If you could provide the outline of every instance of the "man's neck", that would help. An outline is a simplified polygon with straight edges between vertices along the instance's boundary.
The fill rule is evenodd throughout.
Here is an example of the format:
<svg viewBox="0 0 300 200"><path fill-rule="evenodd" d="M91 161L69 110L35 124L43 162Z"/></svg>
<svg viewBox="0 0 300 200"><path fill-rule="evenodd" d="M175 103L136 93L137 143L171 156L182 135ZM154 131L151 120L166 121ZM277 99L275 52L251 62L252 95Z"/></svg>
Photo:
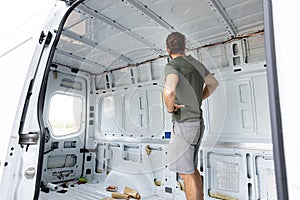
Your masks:
<svg viewBox="0 0 300 200"><path fill-rule="evenodd" d="M185 53L181 54L177 53L179 54L173 54L169 55L173 58L171 59L174 59L181 56L185 56Z"/></svg>

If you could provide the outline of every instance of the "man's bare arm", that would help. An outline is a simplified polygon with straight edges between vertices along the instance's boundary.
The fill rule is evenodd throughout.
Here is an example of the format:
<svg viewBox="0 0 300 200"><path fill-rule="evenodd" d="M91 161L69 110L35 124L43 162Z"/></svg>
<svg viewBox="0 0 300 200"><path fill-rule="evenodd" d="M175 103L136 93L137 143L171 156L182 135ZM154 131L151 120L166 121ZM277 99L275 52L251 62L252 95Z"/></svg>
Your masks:
<svg viewBox="0 0 300 200"><path fill-rule="evenodd" d="M202 97L202 101L203 100L207 98L215 91L219 84L218 82L212 74L208 74L205 78L204 80L205 82L205 87L203 91Z"/></svg>
<svg viewBox="0 0 300 200"><path fill-rule="evenodd" d="M171 113L182 107L184 107L184 105L179 105L175 104L176 94L176 86L178 82L178 75L174 74L171 74L167 75L164 87L164 93L163 91L164 101L168 112Z"/></svg>

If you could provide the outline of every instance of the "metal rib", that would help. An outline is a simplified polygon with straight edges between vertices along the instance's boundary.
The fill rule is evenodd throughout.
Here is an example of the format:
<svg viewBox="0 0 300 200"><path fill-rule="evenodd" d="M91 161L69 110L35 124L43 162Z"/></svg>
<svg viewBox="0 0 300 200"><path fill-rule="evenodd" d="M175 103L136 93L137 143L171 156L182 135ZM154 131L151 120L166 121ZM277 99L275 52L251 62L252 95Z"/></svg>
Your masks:
<svg viewBox="0 0 300 200"><path fill-rule="evenodd" d="M107 48L98 44L91 40L84 37L82 37L70 31L66 30L65 29L62 33L63 35L67 37L75 40L87 45L105 52L117 58L118 58L128 64L133 64L133 61L129 58L112 50L112 49Z"/></svg>
<svg viewBox="0 0 300 200"><path fill-rule="evenodd" d="M230 37L236 37L237 33L236 32L236 28L231 19L220 2L218 1L220 0L206 0L210 8L217 16L220 21L224 23L225 26L224 27L227 33Z"/></svg>
<svg viewBox="0 0 300 200"><path fill-rule="evenodd" d="M103 65L85 58L86 57L82 57L73 53L74 52L70 53L69 53L65 51L60 49L56 49L56 51L55 52L62 55L73 58L74 59L79 61L84 62L88 64L95 65L99 66L105 69L107 67Z"/></svg>
<svg viewBox="0 0 300 200"><path fill-rule="evenodd" d="M146 45L146 46L151 47L152 50L161 55L164 55L164 52L158 48L157 49L156 45L145 39L141 36L132 31L128 28L127 28L113 20L101 14L96 11L92 10L86 6L81 5L77 7L88 15L89 15L117 29L118 30L127 34L139 41Z"/></svg>
<svg viewBox="0 0 300 200"><path fill-rule="evenodd" d="M171 31L172 30L176 31L175 30L174 27L169 24L154 12L150 9L148 7L137 0L127 0L127 2L128 2L146 15L152 20L164 28Z"/></svg>

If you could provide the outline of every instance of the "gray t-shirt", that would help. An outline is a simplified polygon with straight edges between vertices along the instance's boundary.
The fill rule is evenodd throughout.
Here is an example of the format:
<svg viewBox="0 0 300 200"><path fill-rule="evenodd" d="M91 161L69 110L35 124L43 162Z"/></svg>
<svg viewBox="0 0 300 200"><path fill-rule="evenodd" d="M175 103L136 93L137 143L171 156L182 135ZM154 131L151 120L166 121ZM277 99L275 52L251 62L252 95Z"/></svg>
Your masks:
<svg viewBox="0 0 300 200"><path fill-rule="evenodd" d="M165 67L165 77L170 74L177 74L179 79L178 83L176 87L176 101L175 99L176 104L181 104L186 106L178 110L172 114L172 119L176 121L193 121L202 118L202 112L201 108L202 102L202 97L204 82L204 78L210 73L203 64L198 61L191 56L179 56L169 62Z"/></svg>

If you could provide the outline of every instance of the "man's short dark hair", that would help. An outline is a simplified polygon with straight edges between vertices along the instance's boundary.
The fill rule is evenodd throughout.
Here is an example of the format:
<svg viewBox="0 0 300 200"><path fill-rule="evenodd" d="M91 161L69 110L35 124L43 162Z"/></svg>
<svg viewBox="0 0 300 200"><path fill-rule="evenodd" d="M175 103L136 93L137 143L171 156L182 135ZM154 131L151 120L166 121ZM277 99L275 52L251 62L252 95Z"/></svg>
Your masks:
<svg viewBox="0 0 300 200"><path fill-rule="evenodd" d="M185 36L182 34L178 32L171 32L173 33L169 34L166 40L166 45L167 47L170 51L170 53L176 53L183 54L185 51Z"/></svg>

